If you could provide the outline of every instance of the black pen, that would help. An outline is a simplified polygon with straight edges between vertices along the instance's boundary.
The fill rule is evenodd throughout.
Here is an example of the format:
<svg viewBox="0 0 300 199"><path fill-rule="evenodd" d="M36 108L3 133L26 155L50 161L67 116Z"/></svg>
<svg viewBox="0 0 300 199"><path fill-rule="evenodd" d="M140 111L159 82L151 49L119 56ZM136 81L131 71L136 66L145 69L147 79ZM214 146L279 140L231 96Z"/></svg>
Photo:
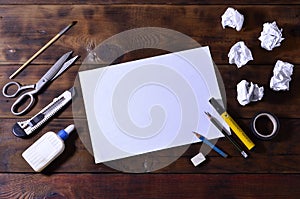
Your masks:
<svg viewBox="0 0 300 199"><path fill-rule="evenodd" d="M247 153L243 150L242 149L239 145L229 134L217 121L214 117L212 117L210 113L206 112L205 113L208 117L210 119L211 123L213 123L217 129L219 129L222 134L230 141L241 154L244 158L247 158L248 157Z"/></svg>

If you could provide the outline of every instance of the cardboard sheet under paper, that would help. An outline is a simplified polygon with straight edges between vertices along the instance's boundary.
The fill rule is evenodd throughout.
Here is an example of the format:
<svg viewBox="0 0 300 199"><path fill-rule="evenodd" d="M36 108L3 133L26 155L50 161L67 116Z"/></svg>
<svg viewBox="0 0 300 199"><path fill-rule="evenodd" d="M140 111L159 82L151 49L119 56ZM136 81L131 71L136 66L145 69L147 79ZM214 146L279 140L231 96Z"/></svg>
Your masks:
<svg viewBox="0 0 300 199"><path fill-rule="evenodd" d="M170 54L124 63L97 69L80 72L79 75L92 145L95 161L97 163L109 161L145 153L193 143L199 141L191 131L196 131L209 138L217 138L222 136L219 132L209 121L203 111L207 111L214 115L225 127L226 125L207 101L212 97L222 99L218 85L210 52L208 47L202 47Z"/></svg>

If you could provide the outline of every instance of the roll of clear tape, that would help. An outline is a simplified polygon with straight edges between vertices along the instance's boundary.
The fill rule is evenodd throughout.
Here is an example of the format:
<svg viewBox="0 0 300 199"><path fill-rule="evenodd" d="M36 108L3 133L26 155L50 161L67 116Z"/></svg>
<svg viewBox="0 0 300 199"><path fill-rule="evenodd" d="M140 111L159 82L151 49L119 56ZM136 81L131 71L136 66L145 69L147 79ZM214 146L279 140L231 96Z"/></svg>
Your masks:
<svg viewBox="0 0 300 199"><path fill-rule="evenodd" d="M261 113L257 113L252 119L251 124L251 130L256 137L262 140L270 140L274 138L278 133L279 132L280 124L278 118L273 114L269 112L259 112ZM271 133L270 134L266 134L258 131L257 128L257 121L262 117L266 117L272 122L273 128Z"/></svg>

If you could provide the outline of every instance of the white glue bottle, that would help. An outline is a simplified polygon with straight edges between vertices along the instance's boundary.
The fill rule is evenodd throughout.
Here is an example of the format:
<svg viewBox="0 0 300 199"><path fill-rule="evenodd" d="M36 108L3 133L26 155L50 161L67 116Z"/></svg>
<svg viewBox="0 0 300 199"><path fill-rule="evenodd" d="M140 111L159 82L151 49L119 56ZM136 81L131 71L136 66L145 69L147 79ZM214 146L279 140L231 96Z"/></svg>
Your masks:
<svg viewBox="0 0 300 199"><path fill-rule="evenodd" d="M65 147L64 140L66 140L71 132L74 130L74 125L72 124L70 125L64 129L59 131L57 134L51 131L46 133L21 154L23 157L34 170L34 171L39 172L41 171L47 166L64 151Z"/></svg>

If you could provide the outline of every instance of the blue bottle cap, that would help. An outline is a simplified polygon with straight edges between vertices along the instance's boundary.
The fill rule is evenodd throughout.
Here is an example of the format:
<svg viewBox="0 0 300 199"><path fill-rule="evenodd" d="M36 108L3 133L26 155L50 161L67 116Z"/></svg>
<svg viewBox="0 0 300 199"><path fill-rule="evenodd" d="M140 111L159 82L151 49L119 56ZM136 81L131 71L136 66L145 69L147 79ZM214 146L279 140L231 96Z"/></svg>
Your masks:
<svg viewBox="0 0 300 199"><path fill-rule="evenodd" d="M70 132L74 130L74 125L72 125L74 124L70 125L64 129L59 131L57 134L61 139L66 140L69 136Z"/></svg>
<svg viewBox="0 0 300 199"><path fill-rule="evenodd" d="M69 136L69 134L63 129L61 130L57 133L58 136L65 141Z"/></svg>

